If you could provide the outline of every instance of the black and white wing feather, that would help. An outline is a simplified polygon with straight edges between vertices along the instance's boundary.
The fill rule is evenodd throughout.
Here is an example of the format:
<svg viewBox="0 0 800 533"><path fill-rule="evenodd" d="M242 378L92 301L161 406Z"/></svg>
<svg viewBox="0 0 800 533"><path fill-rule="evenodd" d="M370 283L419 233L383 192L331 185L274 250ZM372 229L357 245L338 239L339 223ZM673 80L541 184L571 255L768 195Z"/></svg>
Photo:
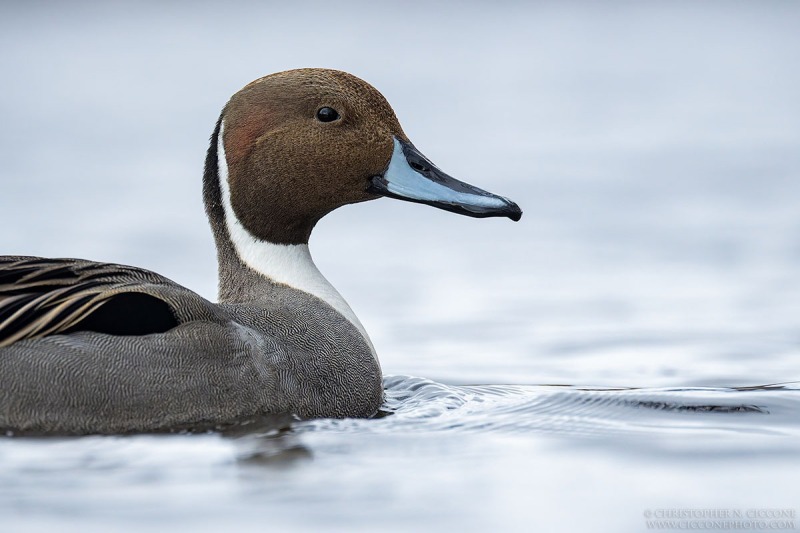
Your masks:
<svg viewBox="0 0 800 533"><path fill-rule="evenodd" d="M211 304L194 293L155 273L134 267L72 259L49 259L30 257L0 256L0 347L24 340L77 331L92 331L116 335L143 335L153 333L161 333L189 320L209 318L207 311Z"/></svg>

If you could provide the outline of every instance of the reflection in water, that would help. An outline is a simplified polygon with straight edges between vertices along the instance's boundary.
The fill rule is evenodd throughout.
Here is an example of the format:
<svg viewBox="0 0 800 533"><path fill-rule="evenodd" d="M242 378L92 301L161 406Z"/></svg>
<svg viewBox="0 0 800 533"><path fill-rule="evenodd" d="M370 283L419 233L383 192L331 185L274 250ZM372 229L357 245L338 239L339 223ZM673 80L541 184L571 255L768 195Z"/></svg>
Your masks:
<svg viewBox="0 0 800 533"><path fill-rule="evenodd" d="M297 435L292 431L292 424L298 420L290 415L267 415L247 419L218 429L221 436L234 442L237 462L242 465L266 467L288 467L296 462L312 458L312 452L300 442Z"/></svg>
<svg viewBox="0 0 800 533"><path fill-rule="evenodd" d="M300 461L311 460L313 456L312 451L301 443L297 436L290 433L280 433L273 435L256 434L245 437L239 437L235 444L237 451L237 461L242 465L277 468L289 467Z"/></svg>

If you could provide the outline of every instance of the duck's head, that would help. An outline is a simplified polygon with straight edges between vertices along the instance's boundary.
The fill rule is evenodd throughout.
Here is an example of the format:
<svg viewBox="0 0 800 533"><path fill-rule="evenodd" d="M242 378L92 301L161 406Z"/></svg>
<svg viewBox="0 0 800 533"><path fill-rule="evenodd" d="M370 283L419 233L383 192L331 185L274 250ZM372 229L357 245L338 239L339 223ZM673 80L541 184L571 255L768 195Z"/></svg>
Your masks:
<svg viewBox="0 0 800 533"><path fill-rule="evenodd" d="M440 170L415 148L404 133L390 105L377 90L362 80L345 72L325 69L297 69L269 75L251 82L232 97L225 107L213 136L206 164L205 197L207 210L217 233L226 215L235 217L237 223L254 238L278 244L306 244L316 221L337 207L384 196L420 203L475 217L505 216L518 221L522 212L514 202L456 180Z"/></svg>

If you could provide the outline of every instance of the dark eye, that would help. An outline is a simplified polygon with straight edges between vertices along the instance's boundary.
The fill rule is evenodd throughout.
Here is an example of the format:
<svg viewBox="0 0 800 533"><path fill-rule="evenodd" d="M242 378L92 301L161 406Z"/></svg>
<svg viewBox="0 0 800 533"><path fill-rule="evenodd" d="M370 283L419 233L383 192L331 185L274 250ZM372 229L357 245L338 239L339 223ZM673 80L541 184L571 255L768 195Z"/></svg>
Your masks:
<svg viewBox="0 0 800 533"><path fill-rule="evenodd" d="M316 116L317 119L322 122L331 122L340 118L339 113L331 107L322 107L317 111Z"/></svg>

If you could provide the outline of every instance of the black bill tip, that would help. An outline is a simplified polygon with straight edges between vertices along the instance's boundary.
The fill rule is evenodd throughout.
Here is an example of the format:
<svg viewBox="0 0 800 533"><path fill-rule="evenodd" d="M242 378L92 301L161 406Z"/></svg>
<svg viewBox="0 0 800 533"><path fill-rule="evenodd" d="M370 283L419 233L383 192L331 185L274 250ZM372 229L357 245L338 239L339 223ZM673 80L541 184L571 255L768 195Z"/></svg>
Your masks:
<svg viewBox="0 0 800 533"><path fill-rule="evenodd" d="M509 200L509 206L506 215L508 218L517 223L521 218L523 213L520 207L516 203Z"/></svg>

